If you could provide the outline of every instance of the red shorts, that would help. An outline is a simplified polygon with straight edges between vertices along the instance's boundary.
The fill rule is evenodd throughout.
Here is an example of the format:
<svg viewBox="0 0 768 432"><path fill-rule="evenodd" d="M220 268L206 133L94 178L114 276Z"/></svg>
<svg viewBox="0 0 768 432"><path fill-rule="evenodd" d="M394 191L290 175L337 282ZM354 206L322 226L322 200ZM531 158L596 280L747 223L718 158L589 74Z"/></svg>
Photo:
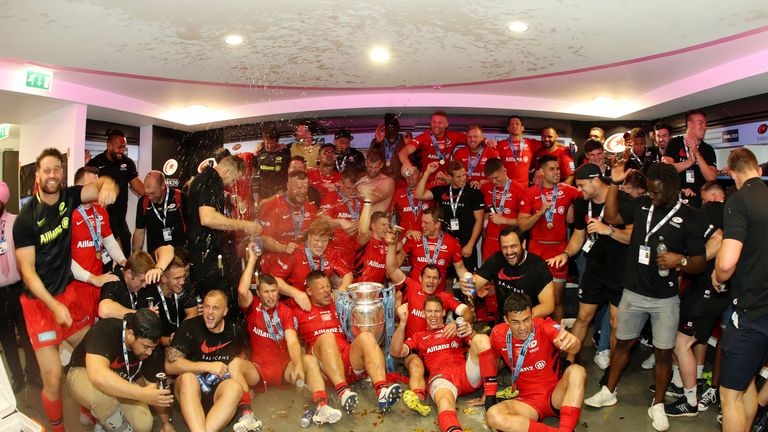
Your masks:
<svg viewBox="0 0 768 432"><path fill-rule="evenodd" d="M439 378L445 379L454 385L457 389L459 396L472 393L479 389L482 384L482 378L475 387L470 383L467 374L467 367L466 363L447 366L440 369L439 373L433 373L430 377L428 385L430 385L435 380Z"/></svg>
<svg viewBox="0 0 768 432"><path fill-rule="evenodd" d="M254 364L258 372L261 379L261 385L255 390L260 391L265 391L269 388L286 388L290 387L290 384L284 380L285 371L289 361L285 360L286 361L277 361L264 365Z"/></svg>
<svg viewBox="0 0 768 432"><path fill-rule="evenodd" d="M366 377L366 372L364 371L359 374L355 371L351 364L350 355L351 348L351 344L347 342L343 343L339 342L339 348L344 366L345 376L346 381L349 385Z"/></svg>
<svg viewBox="0 0 768 432"><path fill-rule="evenodd" d="M33 350L48 346L56 346L82 329L91 325L95 318L93 314L93 290L78 290L71 282L60 295L55 296L56 300L68 307L72 320L72 324L68 329L57 325L53 313L41 300L30 298L25 295L20 296L20 301Z"/></svg>
<svg viewBox="0 0 768 432"><path fill-rule="evenodd" d="M101 289L100 287L97 287L88 283L74 280L69 284L75 291L78 297L82 299L83 304L90 304L90 311L91 320L90 325L95 324L95 318L98 317L98 307Z"/></svg>
<svg viewBox="0 0 768 432"><path fill-rule="evenodd" d="M547 417L559 417L559 411L552 406L551 399L552 393L554 392L555 386L550 388L550 389L543 393L533 393L529 394L521 391L519 395L514 400L522 402L530 406L536 410L539 416L539 421L543 420Z"/></svg>
<svg viewBox="0 0 768 432"><path fill-rule="evenodd" d="M545 261L563 253L566 249L568 243L564 242L553 244L543 244L535 240L530 240L528 251L537 255ZM567 263L561 267L555 267L549 266L550 273L554 279L559 279L562 283L566 280L568 273L568 266Z"/></svg>

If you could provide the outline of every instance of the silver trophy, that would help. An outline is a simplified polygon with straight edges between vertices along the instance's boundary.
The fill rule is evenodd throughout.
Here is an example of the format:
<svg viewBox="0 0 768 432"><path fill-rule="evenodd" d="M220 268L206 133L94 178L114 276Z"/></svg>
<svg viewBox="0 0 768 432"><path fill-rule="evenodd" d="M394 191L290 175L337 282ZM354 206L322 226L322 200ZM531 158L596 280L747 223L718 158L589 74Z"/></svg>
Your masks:
<svg viewBox="0 0 768 432"><path fill-rule="evenodd" d="M382 298L382 291L385 287L381 284L372 282L360 282L349 285L348 291L351 302L350 321L352 333L354 337L358 336L361 332L371 332L376 338L379 343L381 343L385 327L385 310Z"/></svg>

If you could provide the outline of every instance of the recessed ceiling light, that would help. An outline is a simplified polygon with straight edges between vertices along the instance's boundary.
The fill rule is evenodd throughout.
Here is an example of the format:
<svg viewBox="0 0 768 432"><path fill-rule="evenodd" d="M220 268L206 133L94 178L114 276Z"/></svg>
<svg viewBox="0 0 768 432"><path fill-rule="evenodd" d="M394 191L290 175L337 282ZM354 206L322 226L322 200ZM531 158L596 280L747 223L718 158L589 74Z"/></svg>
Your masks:
<svg viewBox="0 0 768 432"><path fill-rule="evenodd" d="M244 37L240 35L236 34L232 34L225 37L225 43L232 46L236 46L242 44L244 41Z"/></svg>
<svg viewBox="0 0 768 432"><path fill-rule="evenodd" d="M614 98L607 96L598 96L593 99L593 103L597 105L609 105L614 103L615 102Z"/></svg>
<svg viewBox="0 0 768 432"><path fill-rule="evenodd" d="M378 47L372 49L369 54L372 61L378 63L383 63L387 62L390 58L390 53L388 49L382 47Z"/></svg>
<svg viewBox="0 0 768 432"><path fill-rule="evenodd" d="M508 29L513 32L520 33L527 31L529 29L528 25L524 22L520 21L516 21L509 24Z"/></svg>

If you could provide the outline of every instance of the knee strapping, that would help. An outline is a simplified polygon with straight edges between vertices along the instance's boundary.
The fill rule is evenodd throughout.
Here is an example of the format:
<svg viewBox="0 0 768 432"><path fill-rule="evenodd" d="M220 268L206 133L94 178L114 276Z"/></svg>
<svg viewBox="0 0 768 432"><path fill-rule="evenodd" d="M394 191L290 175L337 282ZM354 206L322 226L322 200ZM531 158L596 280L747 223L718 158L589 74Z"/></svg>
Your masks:
<svg viewBox="0 0 768 432"><path fill-rule="evenodd" d="M133 429L121 409L118 405L118 408L110 414L107 418L102 421L102 426L109 432L133 432Z"/></svg>

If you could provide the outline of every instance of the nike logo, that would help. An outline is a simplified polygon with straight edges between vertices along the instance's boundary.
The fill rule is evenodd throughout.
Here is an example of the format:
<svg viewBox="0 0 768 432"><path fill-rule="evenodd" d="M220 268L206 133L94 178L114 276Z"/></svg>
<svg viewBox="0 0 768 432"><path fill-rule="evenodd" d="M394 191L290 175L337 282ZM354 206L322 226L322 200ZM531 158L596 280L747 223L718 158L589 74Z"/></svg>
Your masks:
<svg viewBox="0 0 768 432"><path fill-rule="evenodd" d="M641 209L644 210L650 210L650 207L648 207L642 206Z"/></svg>
<svg viewBox="0 0 768 432"><path fill-rule="evenodd" d="M38 227L42 227L45 224L46 218L42 218L44 219L37 221L37 223Z"/></svg>
<svg viewBox="0 0 768 432"><path fill-rule="evenodd" d="M311 315L313 316L309 316L308 319L310 321L315 320L317 317L317 315Z"/></svg>
<svg viewBox="0 0 768 432"><path fill-rule="evenodd" d="M79 226L80 225L85 221L83 220L78 220L76 224L77 225Z"/></svg>
<svg viewBox="0 0 768 432"><path fill-rule="evenodd" d="M116 370L122 369L125 365L125 362L118 358L116 358L111 362L110 367L111 369Z"/></svg>
<svg viewBox="0 0 768 432"><path fill-rule="evenodd" d="M497 276L499 280L510 281L518 280L523 278L526 275L514 276L508 276L505 274L503 269L498 272Z"/></svg>
<svg viewBox="0 0 768 432"><path fill-rule="evenodd" d="M208 347L205 340L201 346L201 351L206 354L209 354L214 352L226 346L232 342L233 341L229 341L223 344L212 347Z"/></svg>

